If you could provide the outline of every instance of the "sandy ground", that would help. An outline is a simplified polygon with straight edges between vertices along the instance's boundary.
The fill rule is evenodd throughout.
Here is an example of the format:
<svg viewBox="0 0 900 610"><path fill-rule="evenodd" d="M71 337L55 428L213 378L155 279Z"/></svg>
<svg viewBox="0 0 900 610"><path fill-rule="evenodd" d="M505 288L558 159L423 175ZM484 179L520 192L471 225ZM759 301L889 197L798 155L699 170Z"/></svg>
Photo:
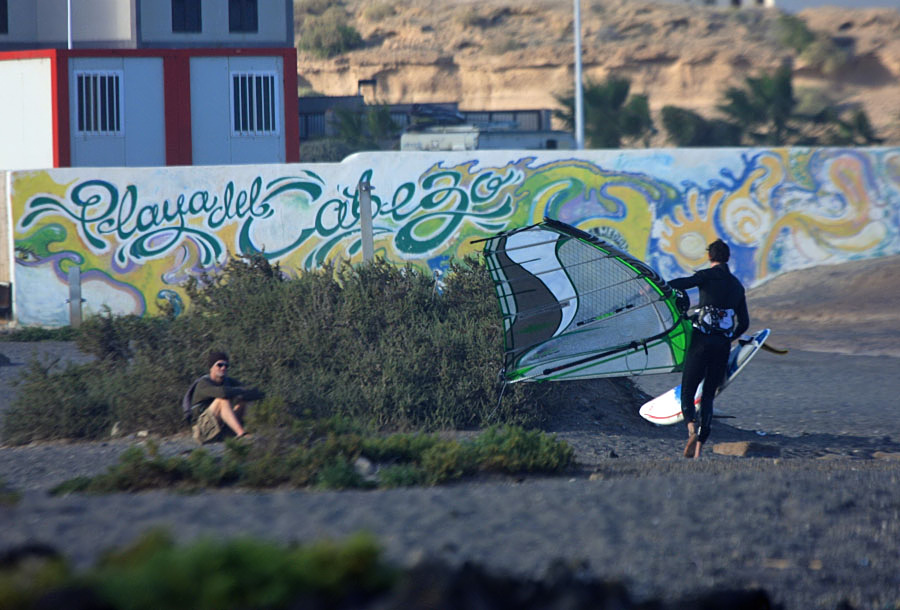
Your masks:
<svg viewBox="0 0 900 610"><path fill-rule="evenodd" d="M654 427L638 417L635 404L678 383L677 374L636 378L640 393L627 397L573 392L571 404L561 406L551 430L575 446L579 466L564 476L489 479L440 487L360 492L280 491L264 492L221 491L190 495L156 492L90 497L50 497L48 487L73 476L103 471L134 440L79 444L53 443L0 450L0 478L23 495L20 503L0 508L0 552L31 541L55 545L79 566L87 566L105 549L126 544L148 528L162 524L183 540L208 535L254 535L285 542L341 537L363 529L376 534L389 558L405 565L433 556L453 563L474 561L498 571L539 577L556 559L585 564L592 575L624 581L635 597L673 599L714 588L763 587L786 609L836 608L844 600L855 608L900 608L900 351L897 340L900 257L789 273L751 292L752 328L772 327L771 343L791 350L784 356L762 352L717 401L718 412L732 416L716 420L706 456L697 462L679 457L685 432L679 427ZM0 344L0 349L14 364L0 368L0 411L9 403L10 383L35 348L71 359L80 357L70 344ZM715 447L744 440L779 457L734 457L714 453ZM163 451L177 453L193 448L188 438L163 439Z"/></svg>

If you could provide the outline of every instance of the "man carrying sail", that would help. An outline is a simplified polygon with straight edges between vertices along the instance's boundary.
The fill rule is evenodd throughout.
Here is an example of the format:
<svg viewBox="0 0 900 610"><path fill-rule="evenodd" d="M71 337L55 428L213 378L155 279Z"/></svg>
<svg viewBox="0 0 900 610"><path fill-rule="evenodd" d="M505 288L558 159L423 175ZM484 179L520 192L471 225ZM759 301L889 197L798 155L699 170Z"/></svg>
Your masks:
<svg viewBox="0 0 900 610"><path fill-rule="evenodd" d="M744 288L739 280L731 274L727 264L730 257L730 248L723 240L718 239L707 246L710 268L700 270L691 276L672 280L667 283L677 290L699 287L699 310L694 318L690 346L684 362L681 387L681 406L689 437L683 453L685 457L699 458L702 445L709 436L715 395L726 374L731 343L745 332L750 324ZM700 403L698 426L694 397L701 380L704 385Z"/></svg>

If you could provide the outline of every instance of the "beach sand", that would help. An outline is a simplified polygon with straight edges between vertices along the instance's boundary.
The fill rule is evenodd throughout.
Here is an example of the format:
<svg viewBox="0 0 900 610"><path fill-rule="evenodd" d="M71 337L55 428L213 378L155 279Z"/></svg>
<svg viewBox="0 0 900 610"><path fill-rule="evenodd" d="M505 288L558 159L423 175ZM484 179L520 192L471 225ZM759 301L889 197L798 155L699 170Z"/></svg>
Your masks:
<svg viewBox="0 0 900 610"><path fill-rule="evenodd" d="M584 567L592 576L624 582L634 598L673 600L714 589L761 587L787 609L835 608L844 600L854 608L894 608L900 606L900 322L895 304L900 288L900 257L797 271L777 278L750 292L751 329L772 327L771 343L791 350L785 356L761 352L717 401L717 410L730 418L717 418L704 457L698 461L682 459L683 427L655 427L637 416L639 404L679 383L677 374L634 378L635 387L605 381L574 385L568 404L558 406L548 429L573 445L579 465L564 476L489 477L440 487L371 491L219 491L185 495L160 491L102 496L49 497L48 488L73 476L100 473L139 438L89 443L52 443L0 448L0 479L23 495L19 504L0 507L0 552L34 541L55 546L81 568L90 565L103 550L127 544L152 526L166 526L182 542L201 536L257 536L285 543L344 537L363 529L376 535L389 559L408 566L433 557L457 565L470 560L499 573L539 577L557 560ZM1 395L10 399L10 382L35 348L67 358L81 357L71 344L0 344L14 365L0 368ZM195 447L187 437L160 439L163 452L175 454ZM716 451L737 447L743 442L757 457L722 455Z"/></svg>

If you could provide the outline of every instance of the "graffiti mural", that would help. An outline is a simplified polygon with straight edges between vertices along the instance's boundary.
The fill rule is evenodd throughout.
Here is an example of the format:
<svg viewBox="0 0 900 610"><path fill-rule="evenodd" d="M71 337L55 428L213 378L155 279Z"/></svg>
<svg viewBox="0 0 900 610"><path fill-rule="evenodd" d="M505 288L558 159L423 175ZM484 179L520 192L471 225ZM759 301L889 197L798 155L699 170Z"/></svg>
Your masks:
<svg viewBox="0 0 900 610"><path fill-rule="evenodd" d="M15 310L20 324L67 325L68 271L79 266L86 315L108 308L116 313L155 314L164 302L180 313L187 305L183 285L190 276L219 270L231 254L261 253L290 274L340 261L361 261L359 182L372 184L371 209L376 255L440 272L450 261L480 251L478 240L495 232L538 222L545 216L567 222L614 243L646 261L665 277L682 275L703 264L706 244L720 236L733 246L733 271L749 286L790 269L900 253L900 149L783 149L691 149L604 151L484 151L449 153L360 153L337 164L43 170L11 172L9 200L13 224Z"/></svg>

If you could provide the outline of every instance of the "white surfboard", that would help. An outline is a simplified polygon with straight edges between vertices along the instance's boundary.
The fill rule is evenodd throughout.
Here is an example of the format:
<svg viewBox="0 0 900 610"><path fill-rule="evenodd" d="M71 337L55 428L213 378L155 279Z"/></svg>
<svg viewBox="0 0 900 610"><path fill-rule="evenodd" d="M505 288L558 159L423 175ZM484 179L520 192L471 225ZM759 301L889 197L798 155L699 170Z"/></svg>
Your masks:
<svg viewBox="0 0 900 610"><path fill-rule="evenodd" d="M681 384L644 404L639 412L642 417L652 423L660 425L671 425L683 421L683 416L681 410ZM728 367L724 381L717 390L716 395L722 392L741 371L763 345L770 333L770 329L763 329L748 337L744 337L730 352ZM694 406L699 406L703 389L702 381L694 396Z"/></svg>

